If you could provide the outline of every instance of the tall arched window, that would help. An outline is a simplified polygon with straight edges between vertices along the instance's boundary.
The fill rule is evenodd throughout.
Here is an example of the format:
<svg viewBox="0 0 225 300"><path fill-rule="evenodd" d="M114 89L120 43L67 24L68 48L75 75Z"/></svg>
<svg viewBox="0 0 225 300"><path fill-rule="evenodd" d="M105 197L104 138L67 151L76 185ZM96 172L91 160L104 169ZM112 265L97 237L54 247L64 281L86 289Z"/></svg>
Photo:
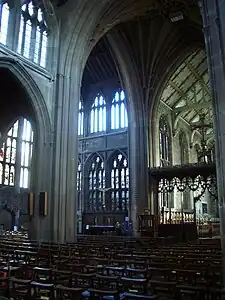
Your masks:
<svg viewBox="0 0 225 300"><path fill-rule="evenodd" d="M46 66L47 44L48 41L47 34L48 29L45 21L43 12L40 7L35 6L32 1L27 1L27 3L21 6L21 16L19 34L17 49L17 52L28 58L32 60L36 63L44 67Z"/></svg>
<svg viewBox="0 0 225 300"><path fill-rule="evenodd" d="M102 132L106 131L106 104L105 100L101 94L98 94L95 99L91 109L90 118L90 133L95 133Z"/></svg>
<svg viewBox="0 0 225 300"><path fill-rule="evenodd" d="M92 212L99 211L104 211L105 209L105 174L104 163L100 156L96 155L92 160L88 174L88 188L89 192L88 201L88 208L87 206L88 211L94 211Z"/></svg>
<svg viewBox="0 0 225 300"><path fill-rule="evenodd" d="M17 120L8 132L7 137L3 144L2 148L0 152L0 184L2 185L19 186L23 188L28 188L30 181L30 171L32 155L33 147L33 131L31 125L29 121L23 118Z"/></svg>
<svg viewBox="0 0 225 300"><path fill-rule="evenodd" d="M7 43L7 35L8 31L9 15L10 12L9 7L7 1L2 1L4 2L0 4L0 43L4 44L5 46Z"/></svg>
<svg viewBox="0 0 225 300"><path fill-rule="evenodd" d="M180 161L181 165L183 164L187 164L188 162L188 145L186 136L184 132L182 130L179 135L179 139L180 153Z"/></svg>
<svg viewBox="0 0 225 300"><path fill-rule="evenodd" d="M77 205L77 210L81 210L82 208L81 202L81 198L82 182L82 166L80 160L78 160L78 164L77 177L77 200L78 198Z"/></svg>
<svg viewBox="0 0 225 300"><path fill-rule="evenodd" d="M124 101L125 101L125 96L124 91L119 91L117 92L116 92L115 96L112 102L111 111L111 128L112 130L116 129L120 129L127 128L128 126L128 119L127 112Z"/></svg>
<svg viewBox="0 0 225 300"><path fill-rule="evenodd" d="M128 161L126 157L120 153L118 153L114 158L112 162L111 171L111 197L112 211L128 211L129 209L129 176Z"/></svg>
<svg viewBox="0 0 225 300"><path fill-rule="evenodd" d="M164 117L161 117L159 123L159 143L160 161L160 165L163 166L167 166L171 164L171 152L170 154L171 148L171 144L170 140L169 129L166 121Z"/></svg>
<svg viewBox="0 0 225 300"><path fill-rule="evenodd" d="M79 104L79 108L78 121L78 135L81 136L83 135L84 131L84 114L82 102L80 100Z"/></svg>

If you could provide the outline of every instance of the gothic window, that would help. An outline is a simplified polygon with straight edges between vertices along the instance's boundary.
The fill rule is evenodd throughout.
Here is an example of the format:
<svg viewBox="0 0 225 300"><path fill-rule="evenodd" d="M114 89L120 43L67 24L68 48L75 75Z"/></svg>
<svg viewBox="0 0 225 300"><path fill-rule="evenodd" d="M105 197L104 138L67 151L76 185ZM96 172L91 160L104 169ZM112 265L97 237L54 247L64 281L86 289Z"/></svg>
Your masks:
<svg viewBox="0 0 225 300"><path fill-rule="evenodd" d="M98 94L95 99L91 109L90 118L90 133L95 133L102 132L106 131L106 104L105 100L101 94Z"/></svg>
<svg viewBox="0 0 225 300"><path fill-rule="evenodd" d="M160 161L160 165L163 166L167 166L171 164L170 151L171 148L170 141L169 129L166 121L163 116L162 118L161 116L159 123L159 143Z"/></svg>
<svg viewBox="0 0 225 300"><path fill-rule="evenodd" d="M196 156L194 160L195 163L201 163L201 147L197 144L194 145L195 152L195 156Z"/></svg>
<svg viewBox="0 0 225 300"><path fill-rule="evenodd" d="M128 211L129 209L129 175L128 162L126 157L120 153L115 156L115 157L112 162L111 171L111 197L112 211Z"/></svg>
<svg viewBox="0 0 225 300"><path fill-rule="evenodd" d="M104 163L100 156L96 155L92 160L89 170L88 175L88 189L89 193L88 198L88 210L93 212L98 211L104 211L105 209L105 174Z"/></svg>
<svg viewBox="0 0 225 300"><path fill-rule="evenodd" d="M47 46L48 38L47 33L48 29L45 21L43 12L41 8L34 5L33 1L28 1L21 6L21 15L19 33L18 43L17 48L17 52L26 57L32 60L36 63L43 67L47 66L46 65Z"/></svg>
<svg viewBox="0 0 225 300"><path fill-rule="evenodd" d="M180 162L181 166L183 164L187 164L188 162L188 148L186 136L184 132L182 130L179 135L179 139L180 155Z"/></svg>
<svg viewBox="0 0 225 300"><path fill-rule="evenodd" d="M22 118L17 120L8 132L7 137L4 142L1 149L0 154L0 185L8 185L12 186L16 185L25 188L29 188L31 162L33 146L33 133L31 125L29 121Z"/></svg>
<svg viewBox="0 0 225 300"><path fill-rule="evenodd" d="M9 16L10 12L9 7L7 1L3 1L2 5L1 3L0 6L0 43L1 43L5 45L7 44L7 36L8 30Z"/></svg>
<svg viewBox="0 0 225 300"><path fill-rule="evenodd" d="M78 121L78 135L81 136L83 135L84 131L84 114L82 102L80 100L79 104L79 108Z"/></svg>
<svg viewBox="0 0 225 300"><path fill-rule="evenodd" d="M124 91L119 91L117 92L116 92L115 96L112 102L111 111L111 128L112 130L116 129L120 129L127 128L128 126L128 119L127 112L124 101L125 101L125 96Z"/></svg>
<svg viewBox="0 0 225 300"><path fill-rule="evenodd" d="M81 210L81 198L82 182L82 166L80 161L78 161L77 179L77 195L78 201L77 210Z"/></svg>

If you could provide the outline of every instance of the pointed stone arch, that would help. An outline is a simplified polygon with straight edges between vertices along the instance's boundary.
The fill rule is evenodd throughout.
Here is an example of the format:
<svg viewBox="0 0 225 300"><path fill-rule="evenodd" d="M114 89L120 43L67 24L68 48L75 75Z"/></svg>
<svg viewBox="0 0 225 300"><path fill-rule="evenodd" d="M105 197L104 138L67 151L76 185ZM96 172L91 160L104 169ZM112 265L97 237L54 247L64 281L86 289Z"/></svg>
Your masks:
<svg viewBox="0 0 225 300"><path fill-rule="evenodd" d="M26 99L26 105L29 106L29 115L32 120L32 127L34 132L35 140L35 145L33 153L33 157L32 170L35 170L35 172L31 172L30 189L35 192L48 191L50 198L51 184L51 179L52 141L53 136L51 126L51 122L49 114L45 100L39 88L34 80L30 74L18 60L11 57L0 57L0 69L3 69L7 72L9 72L13 79L17 81L22 93ZM14 120L11 120L6 129L9 127ZM39 224L35 226L39 228ZM14 117L21 117L21 115Z"/></svg>
<svg viewBox="0 0 225 300"><path fill-rule="evenodd" d="M38 133L44 134L44 139L46 139L46 134L51 131L51 124L49 115L45 101L41 92L39 88L35 82L32 77L19 61L16 59L8 57L0 57L0 69L2 68L7 70L18 80L25 92L28 96L28 103L30 102L31 107L35 117L36 125L36 129Z"/></svg>
<svg viewBox="0 0 225 300"><path fill-rule="evenodd" d="M110 164L116 156L120 154L126 158L128 161L128 154L122 150L120 149L115 149L109 156L106 161L105 163L107 167L108 168Z"/></svg>

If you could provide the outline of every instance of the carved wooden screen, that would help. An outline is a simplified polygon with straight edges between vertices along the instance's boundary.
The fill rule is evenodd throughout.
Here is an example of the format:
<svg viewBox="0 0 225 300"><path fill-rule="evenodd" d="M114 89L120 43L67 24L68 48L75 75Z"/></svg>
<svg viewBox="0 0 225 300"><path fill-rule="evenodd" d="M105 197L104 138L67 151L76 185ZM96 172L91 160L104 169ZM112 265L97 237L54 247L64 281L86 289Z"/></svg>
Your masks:
<svg viewBox="0 0 225 300"><path fill-rule="evenodd" d="M111 170L111 207L112 211L128 211L129 209L129 176L128 161L126 157L122 154L118 152L112 161Z"/></svg>
<svg viewBox="0 0 225 300"><path fill-rule="evenodd" d="M159 143L160 161L160 165L163 166L167 166L171 164L171 157L170 153L171 145L170 137L168 125L164 117L161 117L159 123Z"/></svg>
<svg viewBox="0 0 225 300"><path fill-rule="evenodd" d="M105 174L104 163L101 157L97 155L95 156L94 156L90 165L89 171L88 174L88 188L89 192L88 199L88 205L87 210L93 212L97 212L106 210L105 209L105 190L104 192L105 184Z"/></svg>
<svg viewBox="0 0 225 300"><path fill-rule="evenodd" d="M22 118L17 120L8 132L7 137L4 142L1 149L0 154L0 184L4 185L11 186L17 185L23 188L28 188L30 181L30 171L31 163L33 148L33 131L30 122L27 120Z"/></svg>
<svg viewBox="0 0 225 300"><path fill-rule="evenodd" d="M123 90L116 92L116 93L112 102L111 109L111 129L113 130L127 128L128 126L128 119L127 112L125 104L125 95Z"/></svg>
<svg viewBox="0 0 225 300"><path fill-rule="evenodd" d="M102 132L106 131L106 103L104 97L100 94L98 94L95 99L91 109L90 116L90 133L95 133Z"/></svg>

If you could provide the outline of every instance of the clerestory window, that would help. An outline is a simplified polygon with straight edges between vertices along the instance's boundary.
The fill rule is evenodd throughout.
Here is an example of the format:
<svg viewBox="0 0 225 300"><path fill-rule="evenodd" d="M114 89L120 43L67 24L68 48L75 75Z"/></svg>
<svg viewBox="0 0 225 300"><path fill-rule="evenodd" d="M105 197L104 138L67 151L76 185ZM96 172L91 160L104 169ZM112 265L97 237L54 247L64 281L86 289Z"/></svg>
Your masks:
<svg viewBox="0 0 225 300"><path fill-rule="evenodd" d="M4 3L0 4L0 43L3 43L1 44L6 45L7 43L8 28L9 18L10 11L9 6L7 2L2 2Z"/></svg>
<svg viewBox="0 0 225 300"><path fill-rule="evenodd" d="M30 59L41 66L45 68L46 66L47 47L48 39L48 34L47 36L48 29L44 18L44 14L41 8L36 6L32 1L26 3L21 6L21 16L20 23L19 36L17 48L17 52L29 59Z"/></svg>

